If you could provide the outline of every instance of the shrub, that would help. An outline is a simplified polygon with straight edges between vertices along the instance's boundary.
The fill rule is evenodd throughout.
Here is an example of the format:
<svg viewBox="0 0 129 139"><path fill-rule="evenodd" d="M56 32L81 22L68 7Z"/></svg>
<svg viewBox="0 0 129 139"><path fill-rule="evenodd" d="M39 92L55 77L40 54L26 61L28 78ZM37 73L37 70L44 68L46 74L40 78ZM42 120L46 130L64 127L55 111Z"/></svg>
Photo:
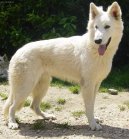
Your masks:
<svg viewBox="0 0 129 139"><path fill-rule="evenodd" d="M79 86L75 85L77 86L73 86L69 87L69 90L74 94L79 94Z"/></svg>
<svg viewBox="0 0 129 139"><path fill-rule="evenodd" d="M42 111L46 111L46 110L51 108L52 107L50 103L48 102L42 102L40 106L40 107Z"/></svg>
<svg viewBox="0 0 129 139"><path fill-rule="evenodd" d="M58 98L57 101L58 104L64 105L66 102L66 100L62 98Z"/></svg>

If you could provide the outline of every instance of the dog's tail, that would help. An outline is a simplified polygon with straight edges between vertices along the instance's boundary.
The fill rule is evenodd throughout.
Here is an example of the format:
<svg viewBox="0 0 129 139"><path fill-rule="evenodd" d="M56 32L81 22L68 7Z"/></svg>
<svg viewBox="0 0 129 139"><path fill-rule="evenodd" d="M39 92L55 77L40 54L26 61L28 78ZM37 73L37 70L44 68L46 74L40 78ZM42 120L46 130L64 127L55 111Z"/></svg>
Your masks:
<svg viewBox="0 0 129 139"><path fill-rule="evenodd" d="M13 102L13 95L10 91L8 98L5 103L4 107L3 108L3 113L6 120L9 113L9 109Z"/></svg>

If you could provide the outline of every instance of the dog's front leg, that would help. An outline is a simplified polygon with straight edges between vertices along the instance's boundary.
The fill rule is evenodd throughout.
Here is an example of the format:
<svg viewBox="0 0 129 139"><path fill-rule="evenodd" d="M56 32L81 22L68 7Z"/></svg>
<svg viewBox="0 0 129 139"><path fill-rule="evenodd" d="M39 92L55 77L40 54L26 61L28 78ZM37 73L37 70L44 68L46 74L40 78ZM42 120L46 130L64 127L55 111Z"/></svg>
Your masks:
<svg viewBox="0 0 129 139"><path fill-rule="evenodd" d="M91 82L90 84L86 84L82 86L81 85L81 89L85 105L86 111L86 116L87 116L90 127L92 130L100 130L102 128L98 123L97 124L95 119L94 116L94 110L95 96L96 95L95 92L95 84L94 86Z"/></svg>

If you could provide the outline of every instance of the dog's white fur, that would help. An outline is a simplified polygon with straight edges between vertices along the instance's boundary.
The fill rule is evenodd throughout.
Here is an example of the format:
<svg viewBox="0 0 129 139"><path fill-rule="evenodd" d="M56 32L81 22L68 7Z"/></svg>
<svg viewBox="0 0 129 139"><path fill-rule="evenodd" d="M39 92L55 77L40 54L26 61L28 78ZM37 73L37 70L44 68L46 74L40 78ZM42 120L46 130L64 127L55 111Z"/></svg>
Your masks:
<svg viewBox="0 0 129 139"><path fill-rule="evenodd" d="M9 75L10 93L7 101L4 107L4 114L9 115L8 126L9 128L14 129L18 128L18 124L15 119L15 111L21 107L25 99L32 93L33 100L31 106L31 107L36 113L44 118L55 118L54 116L41 112L39 106L43 97L44 97L49 86L51 76L66 80L72 81L77 83L81 85L81 90L85 105L86 109L86 113L90 126L92 130L97 130L101 129L101 125L97 124L94 118L94 107L95 97L101 83L108 75L111 69L113 57L117 50L122 37L123 31L123 23L121 19L121 10L117 2L115 2L107 9L106 13L101 7L94 6L96 5L92 3L90 5L90 10L88 26L88 32L82 36L75 36L67 38L60 38L45 40L29 43L24 46L18 50L12 58L10 62L9 69ZM109 36L112 38L107 49L103 55L99 55L98 50L99 44L94 43L96 39L102 39L101 45L108 43ZM110 28L104 28L107 24Z"/></svg>

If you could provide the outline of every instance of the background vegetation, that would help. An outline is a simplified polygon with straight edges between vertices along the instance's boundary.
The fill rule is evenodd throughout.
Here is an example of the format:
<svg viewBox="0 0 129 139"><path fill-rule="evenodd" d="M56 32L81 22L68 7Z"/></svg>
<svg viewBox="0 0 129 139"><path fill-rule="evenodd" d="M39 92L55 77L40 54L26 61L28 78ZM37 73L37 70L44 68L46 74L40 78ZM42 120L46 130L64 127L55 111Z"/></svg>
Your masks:
<svg viewBox="0 0 129 139"><path fill-rule="evenodd" d="M56 37L76 35L80 35L86 32L87 20L88 22L89 5L91 1L85 0L35 0L37 1L31 0L4 0L0 2L0 56L7 52L7 54L9 58L14 54L17 49L26 43L32 41L34 41L42 39L47 39ZM118 66L129 63L129 41L128 37L129 31L129 15L128 8L129 2L128 0L120 1L122 0L117 0L121 7L122 8L124 24L125 27L124 34L119 50L116 55L114 60L114 64ZM91 0L97 5L103 5L105 10L114 0Z"/></svg>
<svg viewBox="0 0 129 139"><path fill-rule="evenodd" d="M36 41L42 39L46 39L64 36L65 37L76 35L81 35L85 33L88 20L89 12L89 5L91 1L85 0L8 0L2 0L0 3L0 55L4 55L6 53L9 58L10 59L17 49L23 45L31 41ZM116 0L120 5L122 9L124 25L124 33L123 38L120 44L119 49L114 59L113 67L118 68L111 74L106 82L109 85L113 84L116 86L120 85L127 88L129 84L129 71L128 73L129 65L129 41L128 37L129 31L129 14L128 10L129 6L129 1L127 0L121 1L123 0ZM114 0L91 0L97 5L103 5L105 10ZM105 81L103 85L105 86Z"/></svg>

